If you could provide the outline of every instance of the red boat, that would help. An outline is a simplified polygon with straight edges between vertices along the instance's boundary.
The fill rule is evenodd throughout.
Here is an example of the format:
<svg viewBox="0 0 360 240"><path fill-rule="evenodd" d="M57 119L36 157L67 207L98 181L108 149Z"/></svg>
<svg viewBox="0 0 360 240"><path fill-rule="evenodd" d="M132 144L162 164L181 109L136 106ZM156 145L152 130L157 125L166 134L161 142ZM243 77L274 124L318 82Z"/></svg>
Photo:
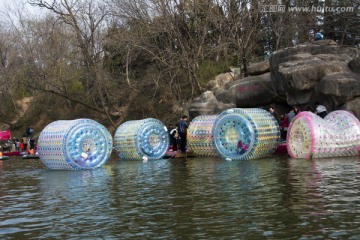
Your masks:
<svg viewBox="0 0 360 240"><path fill-rule="evenodd" d="M10 156L8 157L13 156L21 156L25 154L25 152L15 151L13 152L3 152L3 156Z"/></svg>

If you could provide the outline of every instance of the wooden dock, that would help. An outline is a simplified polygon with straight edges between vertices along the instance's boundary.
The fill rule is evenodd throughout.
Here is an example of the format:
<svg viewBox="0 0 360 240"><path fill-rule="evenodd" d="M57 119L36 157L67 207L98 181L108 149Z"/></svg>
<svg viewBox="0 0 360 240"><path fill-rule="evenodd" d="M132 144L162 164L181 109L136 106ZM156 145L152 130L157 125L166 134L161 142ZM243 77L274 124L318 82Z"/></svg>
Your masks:
<svg viewBox="0 0 360 240"><path fill-rule="evenodd" d="M175 151L176 152L172 151L167 151L164 157L165 159L176 158L186 158L195 157L194 153L192 152L188 152L184 153Z"/></svg>

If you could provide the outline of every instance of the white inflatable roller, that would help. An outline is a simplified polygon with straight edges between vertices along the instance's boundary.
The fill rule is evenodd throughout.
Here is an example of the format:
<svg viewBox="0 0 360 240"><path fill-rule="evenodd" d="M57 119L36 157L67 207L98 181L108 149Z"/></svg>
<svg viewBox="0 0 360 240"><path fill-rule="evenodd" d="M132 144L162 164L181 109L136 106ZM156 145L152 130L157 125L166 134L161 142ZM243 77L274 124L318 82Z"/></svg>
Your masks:
<svg viewBox="0 0 360 240"><path fill-rule="evenodd" d="M105 127L97 122L89 119L79 119L75 120L63 120L52 122L44 128L40 134L38 141L38 154L43 164L50 169L69 170L92 169L100 167L106 163L110 156L112 149L112 139L111 135Z"/></svg>
<svg viewBox="0 0 360 240"><path fill-rule="evenodd" d="M146 118L148 119L128 121L120 125L116 131L114 139L114 146L120 158L124 159L133 160L138 160L159 159L163 157L168 149L169 145L169 137L167 129L165 125L160 121L156 119L152 118Z"/></svg>
<svg viewBox="0 0 360 240"><path fill-rule="evenodd" d="M354 156L359 154L360 150L360 122L354 115L346 111L339 110L329 113L324 119L310 112L302 112L297 115L290 124L287 137L287 147L289 155L293 158L319 158L345 156Z"/></svg>

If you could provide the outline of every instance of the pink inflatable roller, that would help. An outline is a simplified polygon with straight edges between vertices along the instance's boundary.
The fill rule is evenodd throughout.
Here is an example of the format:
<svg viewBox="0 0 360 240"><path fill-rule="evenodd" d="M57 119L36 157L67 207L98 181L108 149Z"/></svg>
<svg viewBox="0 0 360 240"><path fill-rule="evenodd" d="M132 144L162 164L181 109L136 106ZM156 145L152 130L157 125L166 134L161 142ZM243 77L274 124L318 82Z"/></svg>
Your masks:
<svg viewBox="0 0 360 240"><path fill-rule="evenodd" d="M293 158L321 158L347 156L354 156L359 154L360 146L360 122L354 115L346 111L339 110L329 113L324 119L310 112L302 112L296 116L290 124L287 135L287 147L289 155Z"/></svg>

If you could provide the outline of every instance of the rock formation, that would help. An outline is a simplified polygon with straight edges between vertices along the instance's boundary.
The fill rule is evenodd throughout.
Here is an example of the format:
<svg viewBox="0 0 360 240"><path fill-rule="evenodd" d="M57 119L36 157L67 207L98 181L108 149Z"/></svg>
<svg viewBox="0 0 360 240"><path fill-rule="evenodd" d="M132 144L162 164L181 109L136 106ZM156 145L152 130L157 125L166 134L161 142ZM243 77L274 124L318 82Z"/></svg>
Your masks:
<svg viewBox="0 0 360 240"><path fill-rule="evenodd" d="M218 101L212 91L206 91L199 97L193 100L193 101L190 106L189 111L190 118L193 118L200 115L209 115L221 112L229 108L233 108L237 105L233 103L226 104Z"/></svg>
<svg viewBox="0 0 360 240"><path fill-rule="evenodd" d="M251 65L248 68L249 77L241 78L235 76L231 77L229 73L220 75L208 84L208 91L198 98L194 100L190 106L190 116L193 117L202 114L212 114L220 112L222 109L233 106L240 107L266 107L271 105L283 112L287 110L289 106L296 105L303 109L313 106L317 101L327 107L328 111L339 109L345 109L352 112L360 119L360 59L358 50L354 47L336 45L336 43L328 40L323 41L309 42L292 47L282 49L273 53L268 61L263 62Z"/></svg>

